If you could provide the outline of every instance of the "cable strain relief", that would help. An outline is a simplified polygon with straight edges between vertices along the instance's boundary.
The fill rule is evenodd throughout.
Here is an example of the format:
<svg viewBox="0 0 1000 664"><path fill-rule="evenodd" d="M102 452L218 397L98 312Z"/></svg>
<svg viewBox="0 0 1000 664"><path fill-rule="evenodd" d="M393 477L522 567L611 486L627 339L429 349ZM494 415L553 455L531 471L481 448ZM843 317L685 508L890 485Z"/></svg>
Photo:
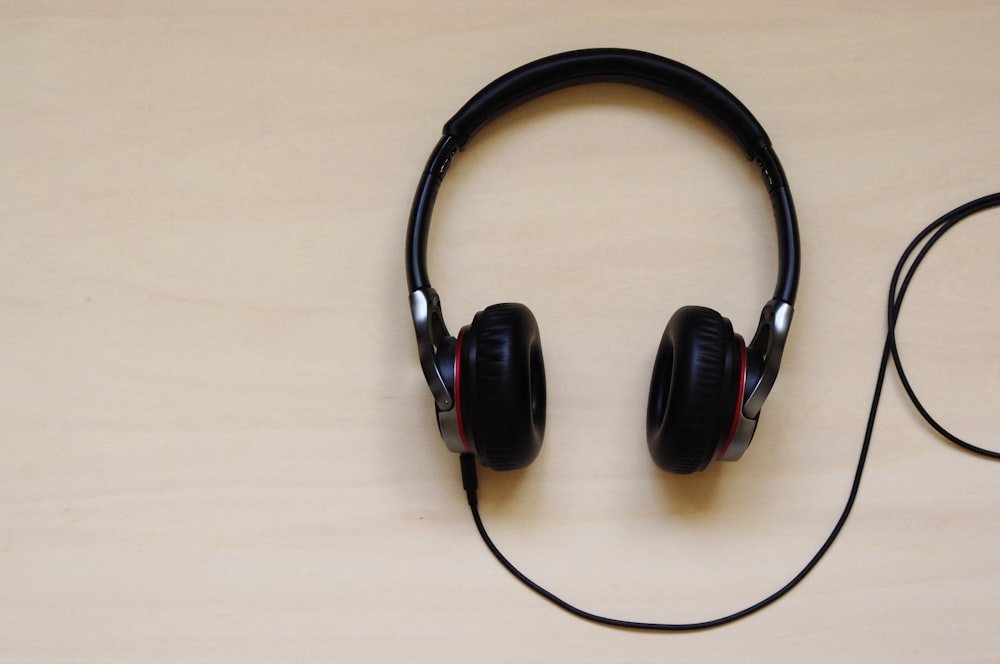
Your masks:
<svg viewBox="0 0 1000 664"><path fill-rule="evenodd" d="M463 487L467 495L469 506L474 507L477 503L477 495L478 481L475 455L470 453L460 454L460 462Z"/></svg>

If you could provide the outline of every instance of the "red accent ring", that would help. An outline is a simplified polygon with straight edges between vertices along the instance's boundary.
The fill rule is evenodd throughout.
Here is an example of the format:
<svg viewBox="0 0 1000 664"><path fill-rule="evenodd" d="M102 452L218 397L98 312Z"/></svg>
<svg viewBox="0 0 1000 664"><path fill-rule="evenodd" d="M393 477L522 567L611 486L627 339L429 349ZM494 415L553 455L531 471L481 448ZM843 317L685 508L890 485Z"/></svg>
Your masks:
<svg viewBox="0 0 1000 664"><path fill-rule="evenodd" d="M737 333L736 337L738 340L740 348L740 382L739 391L732 423L729 433L723 446L716 458L724 457L735 436L740 419L745 388L747 359L745 342L742 336Z"/></svg>
<svg viewBox="0 0 1000 664"><path fill-rule="evenodd" d="M463 340L468 327L466 326L461 328L457 337L454 367L454 383L455 387L454 404L460 439L465 452L470 453L473 451L467 439L463 420L461 404L461 363Z"/></svg>

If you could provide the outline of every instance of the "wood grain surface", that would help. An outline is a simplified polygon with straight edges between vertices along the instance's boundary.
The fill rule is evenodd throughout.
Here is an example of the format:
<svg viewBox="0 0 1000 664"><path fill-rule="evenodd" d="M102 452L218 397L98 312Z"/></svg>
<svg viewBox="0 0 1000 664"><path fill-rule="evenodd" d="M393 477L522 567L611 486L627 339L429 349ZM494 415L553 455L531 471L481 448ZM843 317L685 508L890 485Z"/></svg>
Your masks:
<svg viewBox="0 0 1000 664"><path fill-rule="evenodd" d="M438 200L429 252L431 271L453 331L493 302L523 301L539 319L548 376L548 430L539 460L524 472L480 474L482 514L498 544L526 573L585 609L626 619L695 622L740 609L780 587L809 559L839 516L856 464L884 337L887 282L898 255L923 225L965 201L1000 189L1000 6L993 2L513 2L52 2L0 3L0 662L995 662L1000 655L999 467L946 445L918 418L891 371L856 511L832 551L800 588L767 610L726 628L690 634L660 635L600 628L567 615L522 588L487 554L468 515L454 457L442 445L416 357L402 266L405 223L417 178L445 120L490 79L535 58L576 47L617 46L653 51L704 71L738 95L767 129L785 166L799 213L803 252L801 287L782 372L745 459L690 477L667 476L652 465L643 442L646 393L657 342L672 311L687 303L717 308L748 336L774 283L776 258L768 199L753 168L726 135L687 107L619 84L585 86L533 101L488 126L456 161ZM998 447L1000 380L1000 210L973 217L940 244L915 280L899 329L901 355L927 407L961 436Z"/></svg>

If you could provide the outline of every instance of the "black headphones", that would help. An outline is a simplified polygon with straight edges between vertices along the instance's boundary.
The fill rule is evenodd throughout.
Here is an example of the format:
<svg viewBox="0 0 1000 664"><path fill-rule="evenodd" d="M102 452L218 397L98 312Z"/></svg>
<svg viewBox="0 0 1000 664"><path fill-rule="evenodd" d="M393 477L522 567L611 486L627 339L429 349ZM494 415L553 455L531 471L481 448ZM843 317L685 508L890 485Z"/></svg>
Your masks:
<svg viewBox="0 0 1000 664"><path fill-rule="evenodd" d="M577 617L608 626L637 630L686 631L717 627L751 615L786 595L816 567L841 532L857 499L890 358L913 405L929 425L954 444L986 458L1000 459L1000 453L963 441L936 422L919 401L903 371L896 346L894 330L905 293L919 264L938 239L962 220L981 211L1000 206L1000 193L982 197L951 211L922 230L899 258L889 289L888 329L866 429L851 488L839 519L811 559L785 584L755 603L721 617L693 622L650 622L613 618L581 609L533 581L504 556L488 534L478 509L476 460L497 470L519 468L528 465L540 451L545 421L545 378L538 329L532 313L521 304L495 304L476 314L471 324L451 338L444 324L440 301L428 278L426 266L427 236L435 197L452 159L481 126L514 106L550 91L588 82L619 82L645 87L686 102L730 132L760 169L774 209L780 262L773 298L764 305L757 331L748 346L721 314L703 307L682 307L668 321L654 364L647 413L647 436L650 453L660 468L684 474L704 469L715 458L738 460L751 441L763 402L774 384L791 320L800 262L798 231L791 196L781 166L762 127L735 97L711 79L679 63L647 53L615 49L573 51L538 60L502 76L481 90L448 122L420 180L408 225L406 271L421 366L435 400L440 431L449 449L460 454L462 482L475 525L485 545L504 568L531 590Z"/></svg>
<svg viewBox="0 0 1000 664"><path fill-rule="evenodd" d="M713 459L738 460L749 445L763 404L774 383L790 325L799 274L800 250L794 205L781 165L763 128L740 101L715 81L680 63L645 52L617 49L589 49L558 54L529 63L495 80L480 91L448 121L420 179L410 216L406 240L406 275L421 367L435 401L439 430L449 450L464 455L475 454L483 465L498 470L521 468L531 463L540 452L545 425L545 378L539 331L534 316L524 305L511 303L488 306L453 338L445 327L440 300L427 275L426 254L430 219L438 190L454 157L483 125L519 104L555 90L590 82L615 82L640 86L674 98L701 112L730 133L759 168L772 203L777 230L779 267L773 298L764 305L759 324L749 346L718 311L689 305L678 310L666 325L654 363L646 419L648 448L656 464L669 472L688 473L705 469Z"/></svg>

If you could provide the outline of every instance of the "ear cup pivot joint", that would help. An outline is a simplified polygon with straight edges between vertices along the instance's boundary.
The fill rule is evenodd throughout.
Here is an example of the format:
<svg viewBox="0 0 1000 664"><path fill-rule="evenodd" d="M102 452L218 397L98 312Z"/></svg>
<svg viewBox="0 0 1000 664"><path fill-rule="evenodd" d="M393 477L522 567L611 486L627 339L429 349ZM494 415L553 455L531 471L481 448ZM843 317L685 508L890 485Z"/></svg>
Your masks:
<svg viewBox="0 0 1000 664"><path fill-rule="evenodd" d="M757 330L748 348L749 353L762 359L762 368L757 379L752 385L748 382L745 400L742 408L744 417L756 420L759 415L764 402L772 389L778 373L793 314L792 304L779 300L771 300L763 308Z"/></svg>
<svg viewBox="0 0 1000 664"><path fill-rule="evenodd" d="M410 307L414 325L421 367L438 409L444 411L450 411L454 405L452 390L446 382L436 359L439 350L443 343L449 336L443 317L440 300L436 291L431 286L414 290L409 297Z"/></svg>

